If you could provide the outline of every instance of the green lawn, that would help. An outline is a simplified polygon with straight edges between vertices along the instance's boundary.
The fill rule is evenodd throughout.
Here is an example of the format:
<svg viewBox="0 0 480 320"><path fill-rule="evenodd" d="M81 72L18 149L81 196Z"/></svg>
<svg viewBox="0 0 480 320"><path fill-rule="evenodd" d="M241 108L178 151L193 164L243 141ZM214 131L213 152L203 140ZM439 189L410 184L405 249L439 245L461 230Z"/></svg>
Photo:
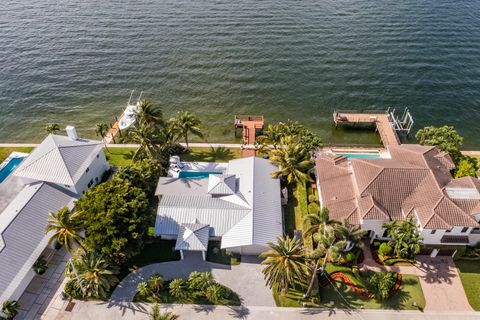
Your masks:
<svg viewBox="0 0 480 320"><path fill-rule="evenodd" d="M422 289L417 276L407 275L403 275L403 280L401 288L393 297L383 302L379 302L375 300L364 297L351 291L345 283L335 281L333 285L330 285L320 289L320 301L319 305L322 307L327 307L362 309L384 309L407 310L417 310L418 308L423 309L425 306L425 300ZM418 307L414 306L415 301Z"/></svg>
<svg viewBox="0 0 480 320"><path fill-rule="evenodd" d="M133 257L124 263L121 267L119 278L121 280L127 275L131 272L140 267L151 264L156 263L169 261L180 260L180 255L179 251L174 251L173 249L175 245L175 240L162 240L155 237L151 237L151 240L147 243L142 251L139 255Z"/></svg>
<svg viewBox="0 0 480 320"><path fill-rule="evenodd" d="M111 147L109 148L104 150L105 152L106 157L110 164L110 165L115 166L121 167L126 166L132 163L132 158L136 148L121 148Z"/></svg>
<svg viewBox="0 0 480 320"><path fill-rule="evenodd" d="M480 261L457 260L455 262L466 294L470 304L475 311L480 311Z"/></svg>
<svg viewBox="0 0 480 320"><path fill-rule="evenodd" d="M241 158L241 148L231 148L219 147L215 148L211 147L212 148L190 148L189 152L184 154L180 154L180 159L187 162L192 161L218 162L226 162L233 159Z"/></svg>
<svg viewBox="0 0 480 320"><path fill-rule="evenodd" d="M20 152L29 153L35 148L31 147L0 147L0 163L6 159L12 152Z"/></svg>

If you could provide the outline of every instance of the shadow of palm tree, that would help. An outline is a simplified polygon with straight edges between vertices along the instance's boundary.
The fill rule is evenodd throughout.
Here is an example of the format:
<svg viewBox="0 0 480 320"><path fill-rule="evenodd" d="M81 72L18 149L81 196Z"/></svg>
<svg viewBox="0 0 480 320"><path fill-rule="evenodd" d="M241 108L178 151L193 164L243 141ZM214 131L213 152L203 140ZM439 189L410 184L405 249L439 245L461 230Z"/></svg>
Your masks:
<svg viewBox="0 0 480 320"><path fill-rule="evenodd" d="M231 150L224 147L216 147L218 148L211 147L209 152L206 153L206 159L208 159L211 161L224 160L233 158L234 156L233 152Z"/></svg>
<svg viewBox="0 0 480 320"><path fill-rule="evenodd" d="M230 309L229 315L234 318L237 319L247 319L248 315L250 314L250 310L246 307L242 305L240 306L231 306Z"/></svg>
<svg viewBox="0 0 480 320"><path fill-rule="evenodd" d="M208 314L212 312L216 309L216 306L214 305L194 305L193 308L197 313L204 312L206 314Z"/></svg>

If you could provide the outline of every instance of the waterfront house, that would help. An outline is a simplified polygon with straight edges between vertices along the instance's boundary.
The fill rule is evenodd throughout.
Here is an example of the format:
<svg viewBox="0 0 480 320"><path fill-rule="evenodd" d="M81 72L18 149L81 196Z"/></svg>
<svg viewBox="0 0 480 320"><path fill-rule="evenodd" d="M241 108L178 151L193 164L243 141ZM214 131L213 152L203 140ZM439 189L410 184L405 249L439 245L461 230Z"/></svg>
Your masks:
<svg viewBox="0 0 480 320"><path fill-rule="evenodd" d="M317 182L321 206L329 208L331 218L339 220L345 217L353 224L359 225L368 232L371 239L386 237L383 224L394 219L402 220L409 216L413 216L418 225L425 244L438 248L445 248L469 244L474 245L480 241L480 180L470 177L455 179L450 175L455 166L450 156L434 147L415 145L401 145L388 148L391 158L365 159L358 158L348 159L344 156L332 154L320 154L316 159Z"/></svg>
<svg viewBox="0 0 480 320"><path fill-rule="evenodd" d="M39 145L32 152L0 186L0 239L0 302L18 299L35 275L32 266L42 253L47 249L49 236L44 234L50 212L54 212L63 207L73 208L74 202L87 188L100 182L103 174L109 167L103 152L103 144L98 141L82 139L78 138L73 127L67 127L68 137L56 135L50 135Z"/></svg>
<svg viewBox="0 0 480 320"><path fill-rule="evenodd" d="M266 250L268 242L274 242L283 232L280 181L272 178L271 174L276 168L267 160L255 157L230 160L222 174L210 174L208 178L194 179L167 177L160 177L155 194L159 197L158 209L155 230L155 234L165 239L176 239L176 249L180 251L183 257L183 250L201 251L205 257L209 240L216 240L221 241L221 247L229 251L247 255L257 255Z"/></svg>

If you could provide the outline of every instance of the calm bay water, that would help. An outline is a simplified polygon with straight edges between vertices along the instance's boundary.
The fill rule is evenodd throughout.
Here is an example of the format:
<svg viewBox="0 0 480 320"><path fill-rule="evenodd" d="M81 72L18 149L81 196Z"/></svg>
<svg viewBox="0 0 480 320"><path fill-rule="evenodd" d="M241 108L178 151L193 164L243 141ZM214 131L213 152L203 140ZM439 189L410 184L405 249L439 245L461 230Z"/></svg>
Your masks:
<svg viewBox="0 0 480 320"><path fill-rule="evenodd" d="M93 137L95 124L102 121L109 122L124 106L132 89L145 90L145 95L160 105L168 118L181 108L193 111L204 119L208 141L233 141L233 114L264 114L269 122L291 119L299 120L319 133L325 141L340 143L376 143L378 138L372 133L336 130L332 126L332 112L336 109L361 109L410 106L417 128L429 124L452 124L464 135L466 148L480 148L480 1L430 0L381 1L377 0L341 1L288 1L280 0L212 1L175 0L141 1L3 0L0 10L0 142L41 141L46 123L75 124L82 136Z"/></svg>

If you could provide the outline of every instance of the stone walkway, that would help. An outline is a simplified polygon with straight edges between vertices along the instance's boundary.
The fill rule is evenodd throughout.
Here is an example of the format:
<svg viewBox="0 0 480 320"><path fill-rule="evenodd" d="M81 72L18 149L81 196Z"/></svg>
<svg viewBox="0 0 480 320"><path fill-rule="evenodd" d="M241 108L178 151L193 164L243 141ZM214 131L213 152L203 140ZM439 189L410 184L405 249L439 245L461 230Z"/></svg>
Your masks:
<svg viewBox="0 0 480 320"><path fill-rule="evenodd" d="M62 308L65 301L62 301L62 306L58 300L57 302L58 293L63 287L65 265L69 255L67 251L63 248L58 251L52 251L52 255L48 263L48 270L42 275L36 275L30 283L23 294L18 301L20 305L20 311L16 318L17 319L39 319L43 318L42 316L50 307L59 309Z"/></svg>
<svg viewBox="0 0 480 320"><path fill-rule="evenodd" d="M134 299L138 283L145 281L154 273L162 274L166 280L177 278L187 278L192 271L197 271L204 272L209 271L219 283L228 287L238 294L242 300L242 304L250 306L276 306L271 292L265 285L259 259L254 257L246 256L242 256L242 261L240 265L234 266L230 266L203 261L200 252L184 252L184 260L174 261L152 264L138 269L127 276L122 281L116 288L112 294L109 305L126 306Z"/></svg>
<svg viewBox="0 0 480 320"><path fill-rule="evenodd" d="M399 272L403 274L415 275L419 277L420 282L426 302L425 311L473 311L469 303L452 257L441 257L431 258L428 256L417 256L415 266L383 266L376 263L372 256L369 245L364 245L364 261L361 269L378 271L383 270Z"/></svg>

